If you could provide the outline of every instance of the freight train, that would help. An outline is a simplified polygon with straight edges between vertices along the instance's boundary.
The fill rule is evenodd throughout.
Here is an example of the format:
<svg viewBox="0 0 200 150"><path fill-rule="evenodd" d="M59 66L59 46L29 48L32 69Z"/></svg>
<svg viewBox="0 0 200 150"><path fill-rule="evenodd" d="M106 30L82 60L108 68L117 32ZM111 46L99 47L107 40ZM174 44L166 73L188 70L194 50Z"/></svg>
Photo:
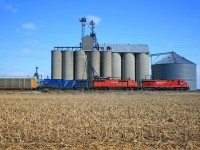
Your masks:
<svg viewBox="0 0 200 150"><path fill-rule="evenodd" d="M37 90L35 89L42 90L46 89L51 90L59 89L64 90L96 90L176 90L185 91L190 89L188 84L186 81L180 80L147 80L143 80L138 84L135 80L131 80L111 79L106 77L105 78L101 77L95 77L93 81L85 80L63 80L49 79L45 79L38 83L37 84L37 79L33 77L26 77L24 78L0 78L0 89L3 90Z"/></svg>
<svg viewBox="0 0 200 150"><path fill-rule="evenodd" d="M177 90L184 91L189 90L189 86L187 82L182 80L142 80L140 86L139 86L137 82L133 80L110 79L108 78L95 78L92 82L92 83L87 80L60 80L50 79L46 79L41 82L40 89L50 89L48 90L55 89L71 89L75 90L79 89L86 90L111 90L109 89L118 90Z"/></svg>

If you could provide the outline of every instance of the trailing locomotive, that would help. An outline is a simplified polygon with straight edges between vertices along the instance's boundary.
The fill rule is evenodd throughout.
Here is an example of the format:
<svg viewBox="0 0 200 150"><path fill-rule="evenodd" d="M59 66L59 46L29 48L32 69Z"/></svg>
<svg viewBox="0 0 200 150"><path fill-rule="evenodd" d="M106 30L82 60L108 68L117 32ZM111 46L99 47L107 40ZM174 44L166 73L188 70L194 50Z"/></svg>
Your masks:
<svg viewBox="0 0 200 150"><path fill-rule="evenodd" d="M183 91L189 90L189 86L187 82L182 80L142 80L142 90L178 90L182 91L185 90Z"/></svg>

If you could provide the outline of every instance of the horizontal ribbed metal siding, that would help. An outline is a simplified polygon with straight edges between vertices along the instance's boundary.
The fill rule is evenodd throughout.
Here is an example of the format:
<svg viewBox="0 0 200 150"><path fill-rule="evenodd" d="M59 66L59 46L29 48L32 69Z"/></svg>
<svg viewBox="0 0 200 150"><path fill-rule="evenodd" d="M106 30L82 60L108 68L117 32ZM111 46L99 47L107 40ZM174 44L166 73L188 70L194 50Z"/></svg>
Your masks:
<svg viewBox="0 0 200 150"><path fill-rule="evenodd" d="M156 65L152 65L152 75L155 76L156 79L179 79L184 80L188 82L191 90L195 90L197 89L197 85L196 68L196 64L154 64Z"/></svg>

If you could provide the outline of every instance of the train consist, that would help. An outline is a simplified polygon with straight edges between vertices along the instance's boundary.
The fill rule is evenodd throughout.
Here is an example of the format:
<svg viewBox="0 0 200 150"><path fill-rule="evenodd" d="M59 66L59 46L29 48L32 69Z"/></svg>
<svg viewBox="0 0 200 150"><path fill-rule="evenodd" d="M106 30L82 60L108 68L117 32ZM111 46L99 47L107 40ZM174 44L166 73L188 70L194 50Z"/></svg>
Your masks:
<svg viewBox="0 0 200 150"><path fill-rule="evenodd" d="M185 91L190 89L188 84L186 81L180 80L146 80L146 79L141 81L141 83L137 83L136 81L132 80L111 79L109 78L95 78L95 79L91 81L87 80L63 80L49 79L45 79L38 83L36 78L32 77L28 78L0 78L0 89L3 90L42 90L46 89L51 90L59 89L64 90L176 90Z"/></svg>
<svg viewBox="0 0 200 150"><path fill-rule="evenodd" d="M124 80L116 79L118 80L106 78L97 78L92 81L92 85L88 80L63 80L45 79L45 80L41 82L40 89L70 89L77 90L75 89L92 90L111 90L109 89L118 90L177 90L184 91L189 90L189 86L187 82L182 80L142 80L140 86L139 85L136 81L132 80Z"/></svg>
<svg viewBox="0 0 200 150"><path fill-rule="evenodd" d="M136 90L137 88L137 82L136 82L133 80L115 80L107 78L97 78L92 81L92 83L91 83L87 80L61 80L45 79L45 80L41 82L40 89L70 89L77 90L75 89L94 90L107 90L112 89L117 90L127 90L125 89L134 90L132 89Z"/></svg>

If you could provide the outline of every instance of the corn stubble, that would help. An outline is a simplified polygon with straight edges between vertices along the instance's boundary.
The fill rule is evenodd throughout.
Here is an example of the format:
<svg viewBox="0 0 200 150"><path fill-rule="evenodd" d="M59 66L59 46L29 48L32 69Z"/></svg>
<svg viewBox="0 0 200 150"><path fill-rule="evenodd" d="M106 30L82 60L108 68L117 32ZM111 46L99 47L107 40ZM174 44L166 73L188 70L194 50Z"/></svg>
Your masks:
<svg viewBox="0 0 200 150"><path fill-rule="evenodd" d="M200 146L200 93L195 92L191 93L165 92L91 92L65 92L41 94L37 93L33 93L23 94L19 92L9 93L5 92L1 92L0 99L0 149L91 149L93 150L98 149L102 150L107 149L198 149Z"/></svg>

